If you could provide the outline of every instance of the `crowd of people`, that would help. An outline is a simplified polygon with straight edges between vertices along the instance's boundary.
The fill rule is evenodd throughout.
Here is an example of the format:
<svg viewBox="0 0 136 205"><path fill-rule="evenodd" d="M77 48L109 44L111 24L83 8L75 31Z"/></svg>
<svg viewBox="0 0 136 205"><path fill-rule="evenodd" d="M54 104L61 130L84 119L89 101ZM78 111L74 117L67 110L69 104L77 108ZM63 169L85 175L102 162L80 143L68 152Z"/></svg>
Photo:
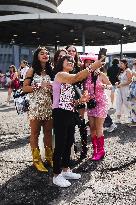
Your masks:
<svg viewBox="0 0 136 205"><path fill-rule="evenodd" d="M103 73L105 55L98 60L87 58L81 63L79 59L76 47L72 45L68 45L66 48L60 49L55 53L53 67L52 67L48 50L44 47L38 47L35 52L33 58L32 66L30 68L26 60L22 60L18 72L13 64L9 67L9 71L6 75L6 81L8 89L7 104L9 105L12 92L21 88L23 92L29 96L29 108L27 112L28 118L30 122L30 128L31 132L30 137L30 143L32 154L34 167L39 171L48 172L48 170L41 158L40 151L38 143L41 127L43 128L45 153L45 160L53 169L53 183L58 186L63 187L67 187L71 185L70 179L75 179L77 180L81 178L81 174L73 173L70 169L71 146L74 145L74 150L76 153L75 132L75 127L78 125L81 141L80 160L88 157L87 140L87 124L90 129L93 154L89 158L91 160L97 161L102 159L105 155L106 152L104 146L104 129L107 129L107 131L112 132L117 126L112 120L109 114L108 98L106 92L107 88L111 93L111 110L113 109L115 94L116 96L116 107L117 122L120 123L123 107L123 105L130 123L135 125L136 121L136 60L134 62L132 71L128 67L127 59L114 59L111 67L108 68L107 73ZM55 139L55 145L53 148L52 135ZM88 121L86 124L85 113L87 113ZM1 73L0 77L4 77Z"/></svg>

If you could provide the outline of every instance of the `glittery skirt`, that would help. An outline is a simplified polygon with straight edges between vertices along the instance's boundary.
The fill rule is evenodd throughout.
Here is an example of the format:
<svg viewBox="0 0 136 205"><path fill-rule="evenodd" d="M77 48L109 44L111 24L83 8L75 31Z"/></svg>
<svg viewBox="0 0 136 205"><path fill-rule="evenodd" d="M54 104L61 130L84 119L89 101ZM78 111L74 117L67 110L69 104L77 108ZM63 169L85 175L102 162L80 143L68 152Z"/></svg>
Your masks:
<svg viewBox="0 0 136 205"><path fill-rule="evenodd" d="M39 89L41 90L37 90L32 93L29 94L29 107L28 116L29 120L37 119L40 120L48 120L52 119L52 106L51 93L49 92L45 89Z"/></svg>

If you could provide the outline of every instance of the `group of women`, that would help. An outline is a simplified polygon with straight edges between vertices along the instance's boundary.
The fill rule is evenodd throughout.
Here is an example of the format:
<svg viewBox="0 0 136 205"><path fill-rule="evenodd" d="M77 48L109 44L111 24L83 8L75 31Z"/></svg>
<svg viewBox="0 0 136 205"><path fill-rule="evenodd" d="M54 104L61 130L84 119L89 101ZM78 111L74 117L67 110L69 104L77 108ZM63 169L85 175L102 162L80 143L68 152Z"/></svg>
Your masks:
<svg viewBox="0 0 136 205"><path fill-rule="evenodd" d="M87 113L90 127L93 152L92 160L99 160L103 158L105 154L104 145L104 141L103 124L108 112L108 100L104 90L108 87L110 90L112 86L108 78L100 69L103 66L102 59L94 61L85 60L82 68L78 61L77 49L73 46L67 46L66 49L59 50L55 53L54 60L54 68L51 67L49 54L46 48L40 47L35 51L33 59L32 66L28 71L23 85L23 92L29 93L30 101L28 115L30 122L31 131L30 142L32 153L34 166L40 171L46 172L48 171L42 161L38 144L38 139L41 127L43 125L45 153L45 159L52 168L53 166L53 183L58 186L63 187L67 187L71 185L70 179L80 179L81 175L73 172L70 169L70 161L71 147L74 142L75 124L76 126L75 113L75 108L81 117L82 121L81 125L79 126L81 138L82 148L80 155L83 158L87 157L87 135L84 116L86 103L87 105ZM52 127L55 137L55 145L54 150L52 147Z"/></svg>
<svg viewBox="0 0 136 205"><path fill-rule="evenodd" d="M82 70L78 62L78 57L76 49L74 46L67 46L66 49L58 50L54 57L54 68L51 67L49 54L46 48L40 47L35 51L31 68L27 72L25 80L23 84L23 91L30 94L28 117L30 121L31 133L30 140L30 144L32 152L34 166L40 171L46 172L48 171L42 161L38 144L38 139L42 125L44 134L45 159L52 168L53 166L53 183L61 187L67 187L71 185L71 182L67 179L78 179L82 176L80 174L74 173L70 170L70 161L71 147L74 142L75 124L76 126L75 117L75 109L77 109L83 120L83 124L80 129L82 146L81 155L83 158L87 156L87 134L85 128L84 111L85 113L85 103L95 98L96 102L97 102L96 107L87 109L92 138L93 148L93 160L99 160L105 155L104 146L103 123L107 113L107 98L105 94L104 89L107 85L111 85L107 77L99 69L102 65L102 59L86 64ZM52 127L55 135L55 145L54 150L52 147ZM81 93L77 99L75 86L77 86L81 92ZM95 94L94 91L94 85L95 87Z"/></svg>

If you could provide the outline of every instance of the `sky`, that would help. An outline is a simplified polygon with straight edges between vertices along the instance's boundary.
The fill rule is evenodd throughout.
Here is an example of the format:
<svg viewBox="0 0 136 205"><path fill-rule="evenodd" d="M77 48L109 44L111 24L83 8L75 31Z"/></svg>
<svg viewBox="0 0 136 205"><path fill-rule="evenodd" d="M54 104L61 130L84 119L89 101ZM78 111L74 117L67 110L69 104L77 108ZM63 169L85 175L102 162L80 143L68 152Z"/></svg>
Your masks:
<svg viewBox="0 0 136 205"><path fill-rule="evenodd" d="M134 21L136 22L136 0L127 0L129 1L123 0L78 0L63 0L63 1L61 4L58 8L61 13L66 13L85 14L95 15L104 16L118 18L127 20ZM136 43L131 43L124 45L123 46L123 51L136 51ZM108 47L108 52L113 52L115 51L120 52L120 45L116 46L106 46L107 49ZM99 50L99 47L87 47L85 52L89 52L89 50L96 52ZM78 51L82 51L82 47L78 47Z"/></svg>

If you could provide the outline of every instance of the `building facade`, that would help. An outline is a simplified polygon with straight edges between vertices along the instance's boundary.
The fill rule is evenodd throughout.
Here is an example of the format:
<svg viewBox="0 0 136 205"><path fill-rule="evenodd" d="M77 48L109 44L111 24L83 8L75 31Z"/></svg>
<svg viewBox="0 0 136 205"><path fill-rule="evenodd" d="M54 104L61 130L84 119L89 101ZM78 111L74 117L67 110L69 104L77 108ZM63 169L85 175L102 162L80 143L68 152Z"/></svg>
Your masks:
<svg viewBox="0 0 136 205"><path fill-rule="evenodd" d="M63 1L61 0L0 0L0 16L6 15L23 14L30 14L46 12L53 13L57 13L58 11L57 6Z"/></svg>
<svg viewBox="0 0 136 205"><path fill-rule="evenodd" d="M57 8L62 1L63 0L0 0L0 16L12 15L19 14L28 14L47 13L58 13L58 9ZM20 62L23 59L27 60L30 64L31 64L33 53L35 49L35 47L28 47L17 45L15 43L13 38L10 44L2 44L4 43L0 42L0 70L3 70L1 71L6 72L11 64L13 64L18 68L19 68Z"/></svg>

